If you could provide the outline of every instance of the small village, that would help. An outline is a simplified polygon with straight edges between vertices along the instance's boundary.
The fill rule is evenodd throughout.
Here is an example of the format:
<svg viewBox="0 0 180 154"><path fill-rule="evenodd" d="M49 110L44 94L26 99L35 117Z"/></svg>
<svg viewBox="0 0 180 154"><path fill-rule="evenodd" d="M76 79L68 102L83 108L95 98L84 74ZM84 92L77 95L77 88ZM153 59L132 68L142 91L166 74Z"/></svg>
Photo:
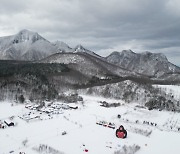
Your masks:
<svg viewBox="0 0 180 154"><path fill-rule="evenodd" d="M65 110L74 110L78 109L78 105L76 103L66 104L68 103L52 102L45 101L37 104L38 103L33 103L29 101L27 101L24 105L24 106L26 109L26 111L21 114L15 116L15 115L13 116L1 119L0 120L0 129L5 129L9 127L14 127L18 125L17 121L17 117L18 118L27 122L31 122L40 120L44 120L53 119L53 116L63 114Z"/></svg>

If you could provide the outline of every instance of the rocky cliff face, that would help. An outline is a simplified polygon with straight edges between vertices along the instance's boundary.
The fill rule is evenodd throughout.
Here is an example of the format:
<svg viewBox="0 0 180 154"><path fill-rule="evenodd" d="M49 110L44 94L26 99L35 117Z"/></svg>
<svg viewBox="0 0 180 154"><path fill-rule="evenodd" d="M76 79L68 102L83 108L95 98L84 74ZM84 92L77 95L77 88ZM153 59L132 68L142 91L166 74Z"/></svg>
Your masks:
<svg viewBox="0 0 180 154"><path fill-rule="evenodd" d="M108 56L106 58L107 61L114 64L122 67L126 69L134 71L138 73L146 75L152 77L159 78L162 76L164 76L170 74L179 74L180 72L180 68L174 65L167 60L166 56L160 53L152 53L148 52L140 53L134 53L133 51L129 50L125 50L121 52L114 52L112 53Z"/></svg>

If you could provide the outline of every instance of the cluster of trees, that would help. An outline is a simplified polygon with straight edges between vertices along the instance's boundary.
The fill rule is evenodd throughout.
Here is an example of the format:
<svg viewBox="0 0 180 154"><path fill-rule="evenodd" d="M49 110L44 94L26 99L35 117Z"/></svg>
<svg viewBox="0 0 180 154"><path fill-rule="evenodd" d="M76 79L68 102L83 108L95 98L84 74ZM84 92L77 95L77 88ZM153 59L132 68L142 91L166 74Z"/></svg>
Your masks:
<svg viewBox="0 0 180 154"><path fill-rule="evenodd" d="M60 100L66 103L77 103L78 101L83 102L83 98L76 93L75 94L71 94L67 95L62 93L62 95L61 93L58 97L58 100Z"/></svg>
<svg viewBox="0 0 180 154"><path fill-rule="evenodd" d="M164 109L172 111L176 111L177 109L174 102L172 100L168 99L166 99L166 98L162 96L157 96L159 97L154 97L149 100L145 105L147 107L148 107L149 110L156 109L162 110Z"/></svg>
<svg viewBox="0 0 180 154"><path fill-rule="evenodd" d="M63 73L70 71L70 70L66 65L62 64L32 63L28 62L8 61L0 61L0 89L1 91L0 96L0 100L8 99L12 99L17 101L18 102L23 103L25 100L27 98L32 100L37 99L55 99L58 95L57 88L56 90L55 85L56 83L52 81L52 77L55 76L61 75Z"/></svg>
<svg viewBox="0 0 180 154"><path fill-rule="evenodd" d="M53 148L47 145L41 144L40 143L39 147L32 148L39 153L43 153L56 154L64 154L64 153Z"/></svg>
<svg viewBox="0 0 180 154"><path fill-rule="evenodd" d="M14 75L23 75L21 76L30 75L36 75L38 77L42 77L43 80L43 76L46 76L48 74L52 74L64 72L68 72L69 70L69 68L64 64L59 64L51 63L53 64L45 63L33 63L27 62L9 61L0 61L0 77L10 77Z"/></svg>
<svg viewBox="0 0 180 154"><path fill-rule="evenodd" d="M180 107L179 106L179 102L176 100L175 100L173 96L166 94L166 92L161 89L155 87L150 84L143 84L127 80L127 81L120 82L118 83L110 84L88 88L85 91L84 89L85 93L95 95L100 95L104 97L112 98L121 99L128 103L133 102L138 102L142 105L148 107L148 109L170 110L171 111L179 111Z"/></svg>
<svg viewBox="0 0 180 154"><path fill-rule="evenodd" d="M114 154L135 154L138 150L139 152L140 146L138 145L133 144L135 145L126 145L122 146L122 148L121 149L114 152Z"/></svg>

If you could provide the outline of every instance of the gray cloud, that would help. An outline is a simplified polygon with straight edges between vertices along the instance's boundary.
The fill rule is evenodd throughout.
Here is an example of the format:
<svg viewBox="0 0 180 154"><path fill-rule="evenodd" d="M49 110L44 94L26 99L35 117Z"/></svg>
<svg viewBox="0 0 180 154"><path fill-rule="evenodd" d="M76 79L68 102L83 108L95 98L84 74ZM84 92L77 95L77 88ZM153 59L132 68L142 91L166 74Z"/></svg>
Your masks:
<svg viewBox="0 0 180 154"><path fill-rule="evenodd" d="M172 62L180 66L178 59L180 59L180 8L180 1L178 0L121 0L113 0L109 1L105 0L91 0L89 1L83 0L16 0L18 1L11 0L0 0L0 36L16 33L22 29L27 29L38 32L50 41L60 40L65 42L72 46L80 43L89 49L93 50L100 54L105 56L115 50L131 49L137 52L147 51L160 52L164 53Z"/></svg>

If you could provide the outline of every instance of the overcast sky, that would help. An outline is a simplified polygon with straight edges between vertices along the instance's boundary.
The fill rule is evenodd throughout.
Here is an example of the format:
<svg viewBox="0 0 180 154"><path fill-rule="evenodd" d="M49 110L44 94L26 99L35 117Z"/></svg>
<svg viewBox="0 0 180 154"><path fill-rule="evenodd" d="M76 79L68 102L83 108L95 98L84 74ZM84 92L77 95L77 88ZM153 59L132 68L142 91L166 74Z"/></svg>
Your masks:
<svg viewBox="0 0 180 154"><path fill-rule="evenodd" d="M59 40L64 42L73 47L78 44L81 44L85 47L96 52L101 55L105 56L114 51L120 51L126 49L130 49L136 52L140 52L147 51L164 53L170 61L180 66L180 0L0 0L0 36L10 35L14 34L23 29L26 29L37 32L45 38L51 41Z"/></svg>

